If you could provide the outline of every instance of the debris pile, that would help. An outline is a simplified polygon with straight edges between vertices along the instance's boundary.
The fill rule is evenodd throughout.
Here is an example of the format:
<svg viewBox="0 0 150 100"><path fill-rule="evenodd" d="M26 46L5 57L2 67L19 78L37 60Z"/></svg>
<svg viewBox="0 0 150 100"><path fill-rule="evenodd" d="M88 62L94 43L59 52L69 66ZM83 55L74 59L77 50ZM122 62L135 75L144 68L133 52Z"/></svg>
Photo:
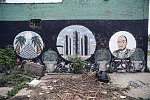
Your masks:
<svg viewBox="0 0 150 100"><path fill-rule="evenodd" d="M98 81L96 77L95 79L96 73L92 72L89 73L85 73L81 75L82 76L77 78L73 77L63 77L60 75L55 76L57 77L51 77L51 79L49 79L49 81L42 83L41 83L36 87L34 92L31 93L31 96L29 100L52 100L50 99L55 100L94 100L117 99L115 100L121 99L120 96L124 95L121 91L123 91L119 88L116 88L112 86L109 84L102 82ZM126 96L126 99L131 98Z"/></svg>

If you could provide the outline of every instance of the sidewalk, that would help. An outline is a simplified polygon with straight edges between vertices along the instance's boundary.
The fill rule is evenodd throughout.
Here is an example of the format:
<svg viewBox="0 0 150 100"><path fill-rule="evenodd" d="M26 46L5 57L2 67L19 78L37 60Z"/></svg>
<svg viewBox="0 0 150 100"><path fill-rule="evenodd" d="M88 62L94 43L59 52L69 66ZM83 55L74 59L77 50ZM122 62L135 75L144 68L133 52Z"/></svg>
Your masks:
<svg viewBox="0 0 150 100"><path fill-rule="evenodd" d="M114 74L109 74L109 75L111 79L112 84L120 87L125 88L129 86L130 88L130 90L126 92L123 93L125 94L132 97L137 98L135 99L141 98L146 99L150 99L150 93L149 95L150 91L150 73L112 73Z"/></svg>

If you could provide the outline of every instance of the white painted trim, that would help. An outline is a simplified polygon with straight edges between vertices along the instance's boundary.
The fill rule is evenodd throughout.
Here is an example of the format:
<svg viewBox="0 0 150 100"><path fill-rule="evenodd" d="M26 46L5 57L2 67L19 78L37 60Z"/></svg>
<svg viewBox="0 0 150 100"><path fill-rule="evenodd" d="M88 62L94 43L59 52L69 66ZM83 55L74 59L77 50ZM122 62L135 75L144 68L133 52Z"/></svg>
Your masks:
<svg viewBox="0 0 150 100"><path fill-rule="evenodd" d="M148 25L148 34L150 34L150 0L149 2L149 12Z"/></svg>
<svg viewBox="0 0 150 100"><path fill-rule="evenodd" d="M63 2L63 0L6 0L6 3L58 3Z"/></svg>

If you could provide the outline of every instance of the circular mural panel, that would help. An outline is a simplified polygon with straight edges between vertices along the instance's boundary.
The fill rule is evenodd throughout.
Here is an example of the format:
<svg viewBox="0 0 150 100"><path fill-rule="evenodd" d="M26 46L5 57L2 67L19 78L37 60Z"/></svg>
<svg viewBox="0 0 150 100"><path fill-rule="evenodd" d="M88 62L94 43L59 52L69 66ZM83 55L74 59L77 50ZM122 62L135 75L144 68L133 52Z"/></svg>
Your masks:
<svg viewBox="0 0 150 100"><path fill-rule="evenodd" d="M20 33L15 37L13 45L14 45L14 49L19 56L23 58L30 59L36 58L36 57L40 55L43 49L43 42L41 37L37 33L30 31L24 31Z"/></svg>
<svg viewBox="0 0 150 100"><path fill-rule="evenodd" d="M94 53L96 46L96 42L94 36L91 31L87 28L83 26L79 25L70 25L72 26L65 27L59 34L57 40L57 49L59 53L60 54L61 54L63 58L67 59L67 58L72 56L73 58L76 54L77 56L82 58L82 60L84 60L88 59L91 55L92 54Z"/></svg>
<svg viewBox="0 0 150 100"><path fill-rule="evenodd" d="M124 31L118 31L120 32L116 32L110 39L109 44L109 48L111 52L115 57L123 59L126 58L130 57L133 52L135 51L136 45L136 41L132 34L128 32Z"/></svg>

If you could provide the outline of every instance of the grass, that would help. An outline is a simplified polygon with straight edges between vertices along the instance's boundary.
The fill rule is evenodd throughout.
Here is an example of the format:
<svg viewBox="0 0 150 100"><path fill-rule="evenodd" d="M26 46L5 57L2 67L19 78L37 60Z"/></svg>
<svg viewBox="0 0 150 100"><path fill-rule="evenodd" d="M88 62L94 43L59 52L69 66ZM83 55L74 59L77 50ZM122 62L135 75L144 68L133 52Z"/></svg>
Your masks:
<svg viewBox="0 0 150 100"><path fill-rule="evenodd" d="M137 99L139 100L150 100L148 99L144 99L140 97L140 98Z"/></svg>
<svg viewBox="0 0 150 100"><path fill-rule="evenodd" d="M129 91L132 89L130 88L132 87L128 86L123 89Z"/></svg>
<svg viewBox="0 0 150 100"><path fill-rule="evenodd" d="M19 74L18 76L19 70L15 70L17 69L13 70L11 74L9 75L5 75L1 78L0 79L0 87L5 86L7 86L8 84L8 86L12 85L16 85L22 82L26 81L30 81L31 80L24 77L20 77Z"/></svg>
<svg viewBox="0 0 150 100"><path fill-rule="evenodd" d="M111 87L109 86L107 86L107 91L110 92L111 92Z"/></svg>
<svg viewBox="0 0 150 100"><path fill-rule="evenodd" d="M53 89L54 94L55 93L59 93L60 90L56 89Z"/></svg>
<svg viewBox="0 0 150 100"><path fill-rule="evenodd" d="M14 94L18 93L18 91L26 87L29 87L26 83L32 80L30 79L29 79L23 76L19 76L18 74L21 74L21 70L17 68L15 69L13 69L9 75L5 75L1 78L0 79L0 87L5 86L14 86L14 88L12 90L8 91L7 97L0 97L0 100L6 99L7 98L11 98L9 97L16 95Z"/></svg>
<svg viewBox="0 0 150 100"><path fill-rule="evenodd" d="M114 87L116 88L112 88L112 91L120 91L120 88L118 87Z"/></svg>
<svg viewBox="0 0 150 100"><path fill-rule="evenodd" d="M112 94L106 94L106 97L110 99L112 99L113 95L112 97Z"/></svg>
<svg viewBox="0 0 150 100"><path fill-rule="evenodd" d="M16 74L12 74L10 75L5 76L1 78L0 79L0 87L5 85L8 84L12 84L17 81L14 80L18 77L17 76Z"/></svg>
<svg viewBox="0 0 150 100"><path fill-rule="evenodd" d="M0 96L0 100L4 100L9 99L5 96Z"/></svg>
<svg viewBox="0 0 150 100"><path fill-rule="evenodd" d="M8 97L13 96L17 93L18 93L18 91L26 87L27 85L25 81L21 83L16 85L10 92L9 90L7 95L10 96Z"/></svg>

